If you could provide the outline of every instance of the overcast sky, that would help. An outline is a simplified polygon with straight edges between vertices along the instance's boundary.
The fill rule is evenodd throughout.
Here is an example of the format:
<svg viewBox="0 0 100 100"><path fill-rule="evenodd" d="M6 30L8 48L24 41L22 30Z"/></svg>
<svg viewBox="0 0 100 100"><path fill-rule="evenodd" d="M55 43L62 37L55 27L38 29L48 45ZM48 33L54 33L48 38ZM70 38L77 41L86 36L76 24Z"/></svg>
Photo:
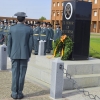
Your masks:
<svg viewBox="0 0 100 100"><path fill-rule="evenodd" d="M47 17L45 18L50 19L51 11L51 0L0 0L0 16L11 17L17 12L26 12L29 19L30 18L37 19L41 17L42 16Z"/></svg>

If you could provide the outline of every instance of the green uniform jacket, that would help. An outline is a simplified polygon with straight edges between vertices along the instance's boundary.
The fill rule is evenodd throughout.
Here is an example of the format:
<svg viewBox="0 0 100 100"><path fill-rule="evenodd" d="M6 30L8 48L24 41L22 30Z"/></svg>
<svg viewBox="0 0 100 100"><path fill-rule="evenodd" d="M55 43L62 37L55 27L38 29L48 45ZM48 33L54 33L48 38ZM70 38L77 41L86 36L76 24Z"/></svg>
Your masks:
<svg viewBox="0 0 100 100"><path fill-rule="evenodd" d="M8 51L8 56L12 59L29 59L31 56L32 49L33 43L33 30L28 26L21 23L16 24L18 25L11 26L10 31L8 34L8 41L7 45Z"/></svg>
<svg viewBox="0 0 100 100"><path fill-rule="evenodd" d="M10 27L9 26L5 26L3 30L3 35L7 35L9 33Z"/></svg>
<svg viewBox="0 0 100 100"><path fill-rule="evenodd" d="M38 27L36 27L33 33L33 36L35 40L39 39L40 31L41 33L41 29L38 25Z"/></svg>
<svg viewBox="0 0 100 100"><path fill-rule="evenodd" d="M10 28L10 26L5 26L3 32L4 37L5 35L5 40L4 38L5 41L6 46L7 45L7 41L8 35Z"/></svg>
<svg viewBox="0 0 100 100"><path fill-rule="evenodd" d="M40 40L43 40L47 41L49 38L49 32L47 28L42 28L41 31L40 36Z"/></svg>

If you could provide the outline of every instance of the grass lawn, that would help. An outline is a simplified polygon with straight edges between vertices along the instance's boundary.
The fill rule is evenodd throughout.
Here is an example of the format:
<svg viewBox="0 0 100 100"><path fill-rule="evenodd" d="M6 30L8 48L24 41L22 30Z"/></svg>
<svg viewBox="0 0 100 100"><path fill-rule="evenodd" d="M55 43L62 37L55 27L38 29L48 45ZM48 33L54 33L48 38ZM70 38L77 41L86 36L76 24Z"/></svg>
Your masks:
<svg viewBox="0 0 100 100"><path fill-rule="evenodd" d="M100 58L100 34L91 34L90 41L90 50L89 53L90 51L90 56L97 58Z"/></svg>

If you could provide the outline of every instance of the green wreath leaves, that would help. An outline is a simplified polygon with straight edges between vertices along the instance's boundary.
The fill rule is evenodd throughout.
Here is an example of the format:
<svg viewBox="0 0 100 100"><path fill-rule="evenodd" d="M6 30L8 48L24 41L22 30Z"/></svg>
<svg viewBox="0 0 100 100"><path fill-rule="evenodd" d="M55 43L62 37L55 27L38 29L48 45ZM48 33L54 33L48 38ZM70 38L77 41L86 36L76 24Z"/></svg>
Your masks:
<svg viewBox="0 0 100 100"><path fill-rule="evenodd" d="M55 53L55 57L61 57L61 60L68 60L71 53L72 52L73 44L72 40L67 36L67 39L66 37L62 43L61 40L62 39L57 39L53 44L53 53ZM60 54L63 52L63 55ZM56 53L55 51L56 49Z"/></svg>

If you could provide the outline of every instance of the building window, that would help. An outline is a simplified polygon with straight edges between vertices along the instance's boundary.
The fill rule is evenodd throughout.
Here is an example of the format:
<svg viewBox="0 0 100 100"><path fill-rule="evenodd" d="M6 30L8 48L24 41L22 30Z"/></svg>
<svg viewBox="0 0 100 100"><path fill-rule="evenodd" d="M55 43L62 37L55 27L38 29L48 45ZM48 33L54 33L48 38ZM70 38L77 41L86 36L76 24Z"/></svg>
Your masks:
<svg viewBox="0 0 100 100"><path fill-rule="evenodd" d="M59 14L61 13L57 12L57 16L59 16Z"/></svg>
<svg viewBox="0 0 100 100"><path fill-rule="evenodd" d="M53 12L53 16L55 16L55 12Z"/></svg>
<svg viewBox="0 0 100 100"><path fill-rule="evenodd" d="M61 3L57 2L57 6L61 5L59 4Z"/></svg>
<svg viewBox="0 0 100 100"><path fill-rule="evenodd" d="M62 1L62 5L63 7L63 3Z"/></svg>
<svg viewBox="0 0 100 100"><path fill-rule="evenodd" d="M94 4L97 4L97 0L94 0Z"/></svg>
<svg viewBox="0 0 100 100"><path fill-rule="evenodd" d="M55 3L53 3L54 8L55 7Z"/></svg>
<svg viewBox="0 0 100 100"><path fill-rule="evenodd" d="M96 28L96 24L94 24L94 28Z"/></svg>
<svg viewBox="0 0 100 100"><path fill-rule="evenodd" d="M97 11L94 11L94 16L97 16Z"/></svg>

